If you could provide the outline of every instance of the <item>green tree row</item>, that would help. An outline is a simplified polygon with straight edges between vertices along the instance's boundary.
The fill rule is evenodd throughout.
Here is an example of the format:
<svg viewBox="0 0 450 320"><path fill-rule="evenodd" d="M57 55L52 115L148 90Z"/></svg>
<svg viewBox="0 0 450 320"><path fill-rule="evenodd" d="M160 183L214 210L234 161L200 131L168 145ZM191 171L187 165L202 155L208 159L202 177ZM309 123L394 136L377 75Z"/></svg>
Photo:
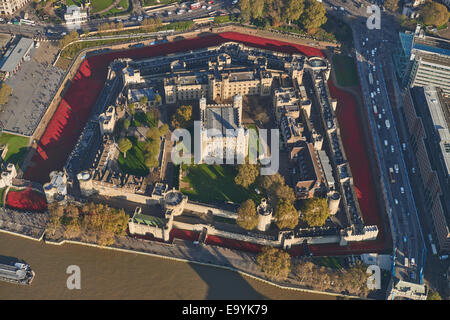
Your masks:
<svg viewBox="0 0 450 320"><path fill-rule="evenodd" d="M115 236L121 236L125 235L128 223L129 216L125 213L123 209L117 209L111 208L106 205L100 204L89 203L80 207L72 204L62 206L57 203L53 203L48 206L49 216L49 221L47 226L47 230L54 235L55 231L60 227L64 227L64 236L68 238L74 238L78 237L83 233L87 235L94 235L97 243L102 246L114 244Z"/></svg>
<svg viewBox="0 0 450 320"><path fill-rule="evenodd" d="M322 3L315 0L240 0L239 4L241 12L241 20L244 22L254 21L264 19L262 20L270 21L270 26L277 27L281 25L294 23L302 27L310 33L314 32L327 21L325 7Z"/></svg>
<svg viewBox="0 0 450 320"><path fill-rule="evenodd" d="M293 189L286 184L284 178L278 173L271 175L259 176L259 166L255 164L247 164L238 165L238 172L235 178L235 183L247 188L251 185L255 184L264 191L268 198L270 203L274 209L274 213L275 223L279 229L293 229L299 224L299 213L294 206L294 202L296 199ZM326 199L322 198L313 198L304 200L301 210L301 219L312 227L323 226L329 216L329 209ZM258 220L258 215L256 211L256 204L250 199L242 204L238 210L237 224L247 230L252 230L257 226Z"/></svg>

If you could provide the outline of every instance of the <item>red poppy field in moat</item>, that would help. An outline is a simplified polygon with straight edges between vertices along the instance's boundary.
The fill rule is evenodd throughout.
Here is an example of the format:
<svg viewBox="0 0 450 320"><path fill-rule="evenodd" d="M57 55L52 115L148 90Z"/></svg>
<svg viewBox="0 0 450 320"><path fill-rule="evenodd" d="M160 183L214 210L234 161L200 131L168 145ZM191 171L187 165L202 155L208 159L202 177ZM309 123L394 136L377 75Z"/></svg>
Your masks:
<svg viewBox="0 0 450 320"><path fill-rule="evenodd" d="M48 181L50 172L62 168L67 158L74 146L87 120L105 81L109 63L118 58L129 58L136 59L163 55L217 45L229 41L237 41L253 47L288 53L300 53L310 56L325 56L319 49L280 41L231 32L220 33L192 39L188 39L135 49L94 56L88 58L83 61L39 142L37 152L32 160L33 165L28 168L24 175L25 179L42 183ZM349 94L336 88L329 82L331 95L338 99L338 117L346 152L353 174L359 202L366 224L377 224L380 230L377 241L352 243L348 246L342 247L335 245L310 245L311 252L316 255L347 254L366 252L384 252L387 247L380 216L375 199L375 191L367 157L355 99ZM254 252L260 251L261 246L239 241L209 235L205 243ZM175 229L171 234L171 238L175 237L188 240L198 237L197 233ZM291 254L298 255L303 254L301 246L296 246L290 250ZM14 203L27 203L15 196Z"/></svg>

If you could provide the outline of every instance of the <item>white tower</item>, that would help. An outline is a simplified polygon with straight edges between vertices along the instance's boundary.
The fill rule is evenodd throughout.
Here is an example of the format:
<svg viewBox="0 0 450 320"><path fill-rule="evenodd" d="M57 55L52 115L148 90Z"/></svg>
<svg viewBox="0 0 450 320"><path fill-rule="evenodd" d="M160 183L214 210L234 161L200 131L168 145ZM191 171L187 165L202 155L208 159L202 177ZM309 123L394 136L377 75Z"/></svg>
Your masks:
<svg viewBox="0 0 450 320"><path fill-rule="evenodd" d="M266 231L270 228L272 217L272 208L270 208L265 198L263 198L260 204L257 208L258 218L258 222L257 229L260 231Z"/></svg>

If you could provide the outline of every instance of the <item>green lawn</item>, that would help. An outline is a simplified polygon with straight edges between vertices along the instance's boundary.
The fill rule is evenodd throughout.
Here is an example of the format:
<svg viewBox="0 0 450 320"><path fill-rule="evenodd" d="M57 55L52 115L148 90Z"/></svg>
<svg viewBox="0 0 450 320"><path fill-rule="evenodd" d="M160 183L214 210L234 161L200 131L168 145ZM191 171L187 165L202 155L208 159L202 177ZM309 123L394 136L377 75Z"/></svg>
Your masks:
<svg viewBox="0 0 450 320"><path fill-rule="evenodd" d="M118 163L120 168L122 172L132 174L138 176L146 176L150 173L144 162L143 147L146 142L139 142L136 137L127 137L132 142L133 146L127 153L125 159L122 153L119 154Z"/></svg>
<svg viewBox="0 0 450 320"><path fill-rule="evenodd" d="M4 193L6 189L7 188L1 188L0 191L0 207L3 207L3 199Z"/></svg>
<svg viewBox="0 0 450 320"><path fill-rule="evenodd" d="M219 216L214 215L213 218L214 221L225 223L232 224L236 224L236 220L235 219L227 218Z"/></svg>
<svg viewBox="0 0 450 320"><path fill-rule="evenodd" d="M133 120L134 126L140 126L144 124L151 128L157 126L158 120L158 118L150 113L147 114L143 112L136 112Z"/></svg>
<svg viewBox="0 0 450 320"><path fill-rule="evenodd" d="M355 63L354 59L345 55L334 55L332 59L333 67L335 71L336 79L339 85L344 87L355 86L359 85L359 81Z"/></svg>
<svg viewBox="0 0 450 320"><path fill-rule="evenodd" d="M187 170L187 174L183 179L184 182L188 182L191 188L189 190L185 188L181 189L181 191L189 196L193 200L197 200L203 202L225 202L230 201L236 203L241 203L250 198L259 202L260 198L253 190L255 189L251 186L247 189L234 183L234 178L237 172L235 166L227 165L214 165L201 164L197 165L183 166L183 170Z"/></svg>
<svg viewBox="0 0 450 320"><path fill-rule="evenodd" d="M101 14L102 17L115 15L124 14L133 8L130 7L130 1L132 0L121 0L117 6L108 11Z"/></svg>
<svg viewBox="0 0 450 320"><path fill-rule="evenodd" d="M20 166L26 154L28 147L29 142L29 138L24 137L6 133L2 133L0 136L0 144L8 144L8 151L5 158L5 162L12 163L16 165L16 167Z"/></svg>
<svg viewBox="0 0 450 320"><path fill-rule="evenodd" d="M327 267L334 269L339 269L343 268L342 262L341 259L333 257L316 257L312 259L315 264Z"/></svg>
<svg viewBox="0 0 450 320"><path fill-rule="evenodd" d="M114 3L114 0L91 0L91 6L92 13L94 13L98 12L107 8Z"/></svg>

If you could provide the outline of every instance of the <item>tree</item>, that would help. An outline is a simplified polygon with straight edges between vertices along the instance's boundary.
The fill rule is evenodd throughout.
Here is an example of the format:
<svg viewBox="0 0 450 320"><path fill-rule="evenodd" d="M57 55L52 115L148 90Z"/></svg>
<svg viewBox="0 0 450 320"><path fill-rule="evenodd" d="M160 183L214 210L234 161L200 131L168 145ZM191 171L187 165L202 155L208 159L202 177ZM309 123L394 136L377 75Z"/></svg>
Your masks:
<svg viewBox="0 0 450 320"><path fill-rule="evenodd" d="M284 10L283 15L283 19L288 21L289 25L291 21L298 20L302 14L304 10L304 4L303 0L285 0Z"/></svg>
<svg viewBox="0 0 450 320"><path fill-rule="evenodd" d="M116 22L116 29L120 30L124 29L124 24L122 22L118 22L117 24Z"/></svg>
<svg viewBox="0 0 450 320"><path fill-rule="evenodd" d="M276 248L270 247L263 247L261 254L258 255L257 259L257 263L266 276L271 280L285 280L288 276L291 270L291 259L288 253Z"/></svg>
<svg viewBox="0 0 450 320"><path fill-rule="evenodd" d="M54 202L55 203L51 203L48 205L49 219L47 226L49 232L51 232L53 236L54 235L57 229L61 224L61 219L64 214L64 207L60 206L58 203Z"/></svg>
<svg viewBox="0 0 450 320"><path fill-rule="evenodd" d="M245 188L254 183L259 174L259 169L258 165L254 164L246 164L248 163L244 164L238 165L238 173L236 176L234 180L236 184L243 186Z"/></svg>
<svg viewBox="0 0 450 320"><path fill-rule="evenodd" d="M193 114L191 105L184 105L179 108L178 108L176 112L172 117L172 121L171 123L173 128L187 128L191 126L192 124L192 120Z"/></svg>
<svg viewBox="0 0 450 320"><path fill-rule="evenodd" d="M159 166L159 164L158 159L154 156L150 154L144 159L144 161L145 165L149 168L155 168Z"/></svg>
<svg viewBox="0 0 450 320"><path fill-rule="evenodd" d="M59 39L58 45L61 49L72 42L76 41L79 39L79 35L77 31L73 30L68 34L64 36L60 41Z"/></svg>
<svg viewBox="0 0 450 320"><path fill-rule="evenodd" d="M384 4L385 8L393 12L396 12L398 10L399 6L399 0L385 0Z"/></svg>
<svg viewBox="0 0 450 320"><path fill-rule="evenodd" d="M125 119L123 123L124 125L125 130L129 130L127 129L129 128L131 123L129 119Z"/></svg>
<svg viewBox="0 0 450 320"><path fill-rule="evenodd" d="M139 100L140 104L145 105L147 104L148 100L149 99L145 96L141 97Z"/></svg>
<svg viewBox="0 0 450 320"><path fill-rule="evenodd" d="M283 177L278 173L273 175L268 175L258 177L258 183L261 188L265 190L268 196L270 201L274 207L278 204L279 200L283 199L289 202L295 202L295 195L293 189L286 185Z"/></svg>
<svg viewBox="0 0 450 320"><path fill-rule="evenodd" d="M424 24L429 25L433 25L439 27L443 25L449 21L450 14L446 7L442 4L431 1L427 1L419 11L422 20Z"/></svg>
<svg viewBox="0 0 450 320"><path fill-rule="evenodd" d="M79 236L81 232L81 227L78 219L73 218L75 219L72 219L66 227L65 226L64 236L68 238L74 238Z"/></svg>
<svg viewBox="0 0 450 320"><path fill-rule="evenodd" d="M135 105L136 104L132 103L128 105L129 111L132 116L136 115L135 114Z"/></svg>
<svg viewBox="0 0 450 320"><path fill-rule="evenodd" d="M251 3L250 12L251 16L253 19L257 19L263 16L264 9L265 5L265 0L252 0Z"/></svg>
<svg viewBox="0 0 450 320"><path fill-rule="evenodd" d="M251 0L240 0L239 2L239 6L241 13L241 18L244 23L245 23L249 22L251 15Z"/></svg>
<svg viewBox="0 0 450 320"><path fill-rule="evenodd" d="M149 129L146 134L147 138L153 140L159 140L160 136L161 136L160 133L159 129L155 127L153 127Z"/></svg>
<svg viewBox="0 0 450 320"><path fill-rule="evenodd" d="M65 212L65 214L67 217L74 218L78 219L79 215L79 210L77 206L70 204L66 207Z"/></svg>
<svg viewBox="0 0 450 320"><path fill-rule="evenodd" d="M5 105L8 101L9 97L12 93L12 89L10 86L3 82L1 85L0 90L0 105Z"/></svg>
<svg viewBox="0 0 450 320"><path fill-rule="evenodd" d="M131 141L127 138L122 138L119 142L119 148L120 152L124 153L124 158L126 158L126 153L131 149L132 145Z"/></svg>
<svg viewBox="0 0 450 320"><path fill-rule="evenodd" d="M238 218L237 216L236 222L239 226L247 230L251 230L255 228L257 226L258 222L258 216L256 211L256 207L254 201L250 199L249 199L244 202L241 205L238 209L237 212Z"/></svg>
<svg viewBox="0 0 450 320"><path fill-rule="evenodd" d="M159 130L160 136L164 136L169 132L169 128L167 124L163 124L160 128L159 126Z"/></svg>
<svg viewBox="0 0 450 320"><path fill-rule="evenodd" d="M314 227L323 226L329 216L329 210L327 200L323 198L314 198L305 200L304 204L301 210L303 218L302 218L310 227Z"/></svg>
<svg viewBox="0 0 450 320"><path fill-rule="evenodd" d="M278 173L271 175L264 175L259 177L258 179L258 183L261 188L267 191L271 188L271 186L278 183L278 184L283 185L285 184L284 178Z"/></svg>
<svg viewBox="0 0 450 320"><path fill-rule="evenodd" d="M442 298L437 291L431 290L430 289L428 296L427 295L427 300L442 300Z"/></svg>
<svg viewBox="0 0 450 320"><path fill-rule="evenodd" d="M160 181L160 168L156 168L152 170L151 169L146 179L146 183L149 184L153 184L159 181Z"/></svg>
<svg viewBox="0 0 450 320"><path fill-rule="evenodd" d="M306 3L304 12L301 16L300 21L305 29L310 33L314 33L316 29L323 25L327 20L326 15L326 10L324 4L319 2L315 0L307 0Z"/></svg>
<svg viewBox="0 0 450 320"><path fill-rule="evenodd" d="M270 18L272 26L276 27L280 25L282 21L282 12L283 14L285 10L284 8L284 4L283 0L270 0L266 1L266 8L265 10L268 17Z"/></svg>
<svg viewBox="0 0 450 320"><path fill-rule="evenodd" d="M161 95L157 94L156 93L154 101L156 105L159 105L161 103L162 99Z"/></svg>
<svg viewBox="0 0 450 320"><path fill-rule="evenodd" d="M284 199L280 199L275 209L275 223L280 230L287 229L294 229L297 225L299 221L299 214L292 203Z"/></svg>
<svg viewBox="0 0 450 320"><path fill-rule="evenodd" d="M271 195L274 200L274 201L285 200L292 203L294 202L296 198L294 192L292 188L285 184L283 186L277 183L271 186L270 190L269 195Z"/></svg>

